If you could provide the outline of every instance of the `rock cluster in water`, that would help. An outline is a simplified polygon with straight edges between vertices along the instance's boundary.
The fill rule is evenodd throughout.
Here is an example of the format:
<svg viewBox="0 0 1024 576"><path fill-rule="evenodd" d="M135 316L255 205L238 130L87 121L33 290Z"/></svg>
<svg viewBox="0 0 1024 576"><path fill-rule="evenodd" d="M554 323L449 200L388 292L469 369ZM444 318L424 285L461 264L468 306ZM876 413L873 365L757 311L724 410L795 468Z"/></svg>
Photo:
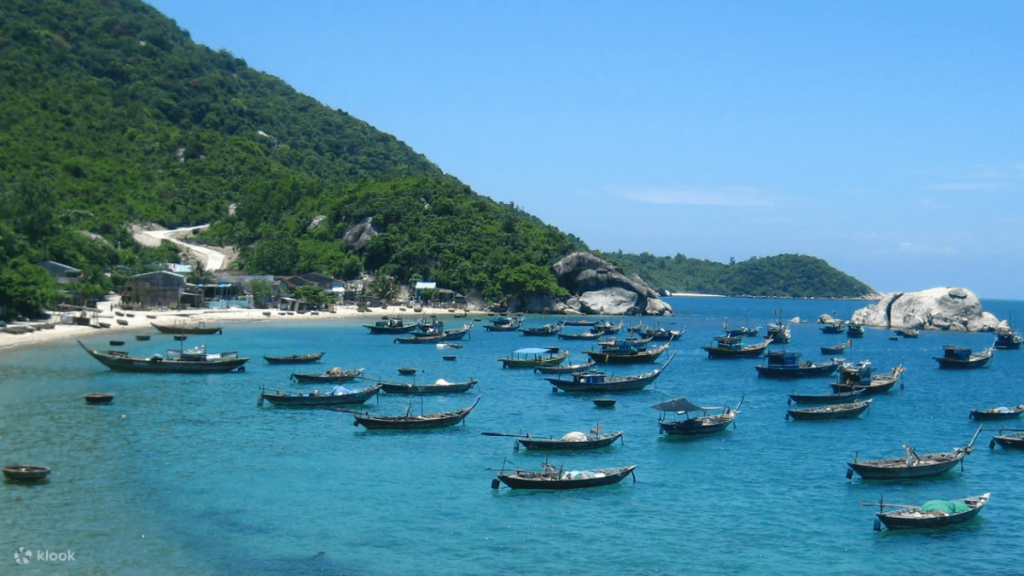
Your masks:
<svg viewBox="0 0 1024 576"><path fill-rule="evenodd" d="M851 323L868 326L894 328L910 328L930 330L984 332L998 330L1005 322L1001 324L993 314L983 311L980 301L974 293L967 289L954 287L940 287L917 292L895 292L883 295L878 303L858 310L852 315Z"/></svg>

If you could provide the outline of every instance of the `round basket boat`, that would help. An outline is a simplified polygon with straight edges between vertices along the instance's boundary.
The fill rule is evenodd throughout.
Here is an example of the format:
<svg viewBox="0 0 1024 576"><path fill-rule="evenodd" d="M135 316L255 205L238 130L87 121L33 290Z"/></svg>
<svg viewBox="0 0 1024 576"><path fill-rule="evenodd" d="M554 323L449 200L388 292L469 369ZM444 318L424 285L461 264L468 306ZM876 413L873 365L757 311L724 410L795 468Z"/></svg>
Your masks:
<svg viewBox="0 0 1024 576"><path fill-rule="evenodd" d="M150 340L151 336L152 335L146 334L139 334L135 336L136 340L141 341L146 341Z"/></svg>
<svg viewBox="0 0 1024 576"><path fill-rule="evenodd" d="M183 334L176 334L172 337L177 341L182 341L187 339L187 336Z"/></svg>
<svg viewBox="0 0 1024 576"><path fill-rule="evenodd" d="M125 342L121 340L110 340L109 343L112 346L123 346Z"/></svg>
<svg viewBox="0 0 1024 576"><path fill-rule="evenodd" d="M24 465L16 464L15 465L5 466L2 468L4 476L9 479L19 481L37 481L43 479L50 473L50 468L43 466Z"/></svg>
<svg viewBox="0 0 1024 576"><path fill-rule="evenodd" d="M399 374L406 375L414 375L417 371L418 370L414 368L403 367L399 368L398 369Z"/></svg>
<svg viewBox="0 0 1024 576"><path fill-rule="evenodd" d="M614 407L616 403L616 399L602 398L594 399L593 402L597 407L603 408L607 408Z"/></svg>
<svg viewBox="0 0 1024 576"><path fill-rule="evenodd" d="M106 404L111 403L114 397L114 394L110 393L87 393L83 396L87 404Z"/></svg>
<svg viewBox="0 0 1024 576"><path fill-rule="evenodd" d="M457 359L457 355L444 355L442 358L447 361L453 361Z"/></svg>

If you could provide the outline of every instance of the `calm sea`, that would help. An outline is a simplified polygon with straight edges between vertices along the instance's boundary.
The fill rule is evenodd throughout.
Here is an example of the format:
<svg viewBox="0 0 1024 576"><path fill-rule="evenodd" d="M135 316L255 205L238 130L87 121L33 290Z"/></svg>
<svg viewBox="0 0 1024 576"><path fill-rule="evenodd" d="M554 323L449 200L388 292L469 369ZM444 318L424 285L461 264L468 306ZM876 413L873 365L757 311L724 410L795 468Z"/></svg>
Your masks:
<svg viewBox="0 0 1024 576"><path fill-rule="evenodd" d="M699 347L720 332L726 317L731 326L768 324L774 311L811 322L823 312L847 319L863 302L670 298L677 316L644 322L687 331L667 372L646 391L619 395L615 409L594 408L592 395L559 394L531 370L503 370L497 359L517 348L547 344L571 349L571 362L583 362L586 343L485 332L479 322L461 351L393 343L389 336L372 336L354 320L227 325L222 336L190 337L187 344L208 343L210 351L235 350L253 358L244 373L196 376L113 374L72 342L0 354L0 462L49 465L53 473L42 485L0 484L0 574L340 574L353 575L638 574L881 574L1005 573L1019 570L1018 529L1024 522L1024 454L988 448L991 432L982 432L963 469L932 480L901 483L846 480L846 461L901 456L901 440L927 453L965 445L976 430L968 409L1024 403L1024 351L1000 351L986 370L941 372L932 359L946 343L985 348L993 341L989 334L922 333L919 339L890 341L890 330L872 329L853 345L852 360L869 359L881 372L905 362L905 388L877 398L869 412L857 421L786 422L787 392L827 392L827 379L786 382L758 379L754 360L710 361ZM480 380L472 393L416 400L412 410L434 412L467 407L479 392L483 399L462 427L426 432L367 432L343 412L257 407L259 387L294 388L287 378L296 366L267 366L261 356L325 351L324 363L301 371L362 367L370 377L399 380L398 366L419 367L416 382ZM599 426L606 431L624 430L624 444L591 453L548 455L550 463L572 470L637 464L636 478L611 487L568 492L492 490L493 470L504 465L538 469L545 455L513 450L514 439L480 435L484 431L558 436ZM918 505L927 499L961 497L991 491L991 502L974 522L953 529L915 533L873 532L874 500ZM678 441L658 434L656 402L682 395L702 405L735 404L745 396L735 429L706 439ZM817 324L794 324L791 349L817 361L820 347L847 339L821 333ZM144 356L175 346L169 335L155 335L149 343L128 339L126 349ZM382 395L366 405L374 412L397 415L408 408L407 398ZM984 308L1000 317L1024 317L1023 302L985 301ZM111 406L86 406L81 395L101 390L117 394ZM97 333L85 343L106 350L108 336ZM619 367L616 373L638 373L649 367ZM532 316L526 325L540 325L546 318ZM49 559L71 551L75 560Z"/></svg>

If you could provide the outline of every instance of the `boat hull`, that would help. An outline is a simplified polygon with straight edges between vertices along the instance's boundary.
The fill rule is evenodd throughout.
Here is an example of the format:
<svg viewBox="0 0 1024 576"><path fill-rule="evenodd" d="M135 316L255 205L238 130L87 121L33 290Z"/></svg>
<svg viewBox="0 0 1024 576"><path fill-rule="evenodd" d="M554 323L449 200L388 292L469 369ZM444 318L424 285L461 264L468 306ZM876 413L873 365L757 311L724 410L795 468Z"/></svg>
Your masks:
<svg viewBox="0 0 1024 576"><path fill-rule="evenodd" d="M289 407L321 407L363 404L378 393L382 386L378 384L369 388L347 394L331 395L316 395L312 394L302 395L272 394L261 391L261 398L276 406Z"/></svg>
<svg viewBox="0 0 1024 576"><path fill-rule="evenodd" d="M462 422L479 402L479 396L470 407L451 412L431 414L416 416L377 416L354 414L355 421L353 425L361 425L370 430L412 430L435 429L453 426Z"/></svg>
<svg viewBox="0 0 1024 576"><path fill-rule="evenodd" d="M850 403L836 404L812 408L800 409L791 409L787 411L787 417L795 420L808 421L812 421L838 419L850 419L859 417L865 411L869 408L872 401L870 399L865 401Z"/></svg>
<svg viewBox="0 0 1024 576"><path fill-rule="evenodd" d="M762 366L756 366L759 377L777 379L813 378L820 377L826 377L832 375L839 366L838 362L804 367L786 368L782 367Z"/></svg>
<svg viewBox="0 0 1024 576"><path fill-rule="evenodd" d="M939 528L964 523L976 517L990 498L988 493L980 496L962 499L969 506L968 510L958 513L945 515L921 515L919 507L887 513L876 513L878 518L889 530Z"/></svg>
<svg viewBox="0 0 1024 576"><path fill-rule="evenodd" d="M518 438L517 442L527 450L544 451L578 451L596 449L607 447L622 437L623 432L618 432L611 434L602 435L598 438L593 440L578 441L574 442L551 439L528 438L522 437Z"/></svg>
<svg viewBox="0 0 1024 576"><path fill-rule="evenodd" d="M789 397L793 402L800 404L832 405L856 402L861 395L861 391L816 395L810 395L790 394Z"/></svg>
<svg viewBox="0 0 1024 576"><path fill-rule="evenodd" d="M456 393L463 393L472 389L479 382L474 379L469 381L461 383L424 385L418 385L395 383L382 383L383 389L387 394L410 395L432 395Z"/></svg>
<svg viewBox="0 0 1024 576"><path fill-rule="evenodd" d="M600 477L572 479L561 479L550 474L540 473L531 473L497 474L498 479L512 489L551 490L561 490L597 487L619 483L635 469L635 464L620 468L591 470L585 472L592 473L600 473Z"/></svg>
<svg viewBox="0 0 1024 576"><path fill-rule="evenodd" d="M1017 434L997 435L993 437L993 441L1003 448L1006 449L1024 449L1024 434L1018 432Z"/></svg>
<svg viewBox="0 0 1024 576"><path fill-rule="evenodd" d="M598 364L626 364L647 363L654 362L667 350L669 345L666 344L656 349L625 354L601 351L586 350L582 351Z"/></svg>
<svg viewBox="0 0 1024 576"><path fill-rule="evenodd" d="M966 457L966 451L957 453L943 453L929 454L922 456L920 462L912 466L908 466L905 458L898 458L872 461L852 462L848 463L849 468L864 479L879 479L883 480L917 478L940 475L950 471Z"/></svg>
<svg viewBox="0 0 1024 576"><path fill-rule="evenodd" d="M318 354L311 354L291 356L276 357L268 356L264 356L265 361L269 364L304 364L319 363L324 353L320 353Z"/></svg>
<svg viewBox="0 0 1024 576"><path fill-rule="evenodd" d="M734 420L734 414L709 417L703 417L684 420L670 421L663 421L659 422L660 430L665 433L671 436L679 436L696 437L709 435L724 431Z"/></svg>

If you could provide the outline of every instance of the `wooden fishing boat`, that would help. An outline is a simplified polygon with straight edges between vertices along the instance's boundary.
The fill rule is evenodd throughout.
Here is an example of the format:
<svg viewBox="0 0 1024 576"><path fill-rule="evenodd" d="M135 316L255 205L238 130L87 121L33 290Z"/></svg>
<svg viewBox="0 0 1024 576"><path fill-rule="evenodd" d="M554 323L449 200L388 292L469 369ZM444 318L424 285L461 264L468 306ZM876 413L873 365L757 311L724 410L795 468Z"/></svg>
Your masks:
<svg viewBox="0 0 1024 576"><path fill-rule="evenodd" d="M415 375L417 371L417 368L407 367L401 367L397 369L400 375Z"/></svg>
<svg viewBox="0 0 1024 576"><path fill-rule="evenodd" d="M615 406L617 400L610 398L599 398L592 400L596 407L601 408L610 408Z"/></svg>
<svg viewBox="0 0 1024 576"><path fill-rule="evenodd" d="M395 338L394 342L406 344L413 343L435 343L444 341L457 340L464 338L470 331L473 326L472 324L466 324L462 328L452 329L431 330L420 334L412 334L406 337L399 337Z"/></svg>
<svg viewBox="0 0 1024 576"><path fill-rule="evenodd" d="M912 328L907 328L903 329L894 330L896 335L904 338L918 338L919 334L919 330Z"/></svg>
<svg viewBox="0 0 1024 576"><path fill-rule="evenodd" d="M291 374L290 378L298 383L310 383L337 384L353 380L363 375L364 369L353 369L345 370L338 367L334 367L325 372L313 374L311 373L295 373Z"/></svg>
<svg viewBox="0 0 1024 576"><path fill-rule="evenodd" d="M299 355L281 356L264 356L265 361L269 364L300 364L319 363L325 352L313 353Z"/></svg>
<svg viewBox="0 0 1024 576"><path fill-rule="evenodd" d="M787 325L781 321L774 323L768 324L766 331L766 337L771 339L772 343L777 344L785 344L790 342L791 338L791 331Z"/></svg>
<svg viewBox="0 0 1024 576"><path fill-rule="evenodd" d="M970 418L975 420L982 421L1005 420L1018 418L1024 410L1024 404L1013 407L1007 407L1003 406L980 410L970 409Z"/></svg>
<svg viewBox="0 0 1024 576"><path fill-rule="evenodd" d="M50 468L44 466L15 464L1 467L3 474L7 479L19 482L33 482L41 480L50 474Z"/></svg>
<svg viewBox="0 0 1024 576"><path fill-rule="evenodd" d="M755 366L759 377L779 379L823 377L829 376L835 372L842 362L841 358L834 358L825 363L815 363L800 360L801 352L776 352L767 352L765 364Z"/></svg>
<svg viewBox="0 0 1024 576"><path fill-rule="evenodd" d="M538 436L527 434L512 434L492 432L485 432L481 435L511 437L516 438L514 449L518 450L520 446L528 450L545 451L581 451L602 448L610 446L617 440L621 441L623 431L601 434L599 426L586 433L576 431L568 433L559 438Z"/></svg>
<svg viewBox="0 0 1024 576"><path fill-rule="evenodd" d="M898 479L917 478L940 475L951 470L958 464L962 464L963 460L972 450L973 443L982 429L980 426L969 444L965 448L957 447L949 452L934 453L918 455L913 447L905 445L906 457L862 461L858 461L855 456L854 461L848 462L847 479L852 478L855 473L866 479Z"/></svg>
<svg viewBox="0 0 1024 576"><path fill-rule="evenodd" d="M972 369L984 367L991 359L994 353L994 348L987 348L978 352L972 352L971 348L967 347L947 345L943 347L944 353L943 357L933 357L939 364L939 369Z"/></svg>
<svg viewBox="0 0 1024 576"><path fill-rule="evenodd" d="M368 328L371 334L402 334L410 332L416 329L420 323L416 322L410 323L405 323L404 319L400 317L388 317L386 316L370 325L364 325L365 328Z"/></svg>
<svg viewBox="0 0 1024 576"><path fill-rule="evenodd" d="M151 339L151 335L147 334L139 334L135 335L136 340L141 341L147 341Z"/></svg>
<svg viewBox="0 0 1024 576"><path fill-rule="evenodd" d="M145 373L204 373L227 372L237 369L244 371L243 365L248 361L249 357L239 357L237 352L206 353L205 346L182 352L168 349L166 358L158 354L151 357L134 357L124 352L114 351L101 352L87 347L78 340L83 349L102 364L115 371Z"/></svg>
<svg viewBox="0 0 1024 576"><path fill-rule="evenodd" d="M703 436L723 431L731 424L734 424L735 417L743 401L743 396L735 409L726 406L714 407L702 407L693 404L683 397L655 404L652 408L662 411L663 415L659 419L659 433L666 433L672 436ZM684 415L684 420L665 420L664 413L673 412L678 415ZM712 410L722 410L717 414L711 414ZM699 416L690 417L690 413L699 413Z"/></svg>
<svg viewBox="0 0 1024 576"><path fill-rule="evenodd" d="M517 331L521 325L521 319L517 316L510 317L506 316L495 320L491 320L489 325L484 325L484 329L487 331L502 332L510 332Z"/></svg>
<svg viewBox="0 0 1024 576"><path fill-rule="evenodd" d="M738 328L729 328L726 324L725 331L728 336L749 337L758 336L761 327L750 328L745 326Z"/></svg>
<svg viewBox="0 0 1024 576"><path fill-rule="evenodd" d="M766 350L768 346L772 342L772 338L765 338L761 343L748 345L744 345L741 337L723 336L719 336L714 339L716 343L712 346L704 345L700 347L707 351L709 359L722 359L755 358L760 357Z"/></svg>
<svg viewBox="0 0 1024 576"><path fill-rule="evenodd" d="M594 325L591 329L592 332L595 332L601 335L610 335L617 334L623 328L623 323L619 322L614 324L606 320Z"/></svg>
<svg viewBox="0 0 1024 576"><path fill-rule="evenodd" d="M453 426L463 421L480 400L479 395L470 407L452 411L439 413L416 415L410 415L411 405L404 416L379 416L367 414L354 414L354 425L361 425L370 430L410 430L433 429Z"/></svg>
<svg viewBox="0 0 1024 576"><path fill-rule="evenodd" d="M169 326L151 322L152 326L162 333L174 334L209 335L218 334L222 333L222 326L208 326L203 322L199 322L194 324L177 322Z"/></svg>
<svg viewBox="0 0 1024 576"><path fill-rule="evenodd" d="M570 320L566 320L562 322L564 326L593 326L599 323L595 320L591 320L582 318L580 319Z"/></svg>
<svg viewBox="0 0 1024 576"><path fill-rule="evenodd" d="M321 393L317 391L309 392L283 392L279 390L274 394L261 389L258 405L262 405L265 399L276 406L289 407L321 407L362 404L379 393L382 387L381 383L375 385L359 390L354 390L338 385L326 393Z"/></svg>
<svg viewBox="0 0 1024 576"><path fill-rule="evenodd" d="M110 346L123 346L126 342L122 340L110 340L109 343Z"/></svg>
<svg viewBox="0 0 1024 576"><path fill-rule="evenodd" d="M928 501L920 506L912 506L888 504L880 501L880 511L876 514L877 518L874 527L876 531L881 530L881 524L890 530L907 529L939 528L964 523L976 517L990 498L990 492L976 496L951 501L937 500ZM889 512L885 511L886 506L899 509Z"/></svg>
<svg viewBox="0 0 1024 576"><path fill-rule="evenodd" d="M685 329L679 330L671 330L663 328L648 328L641 333L646 337L656 341L662 341L679 340L685 335ZM756 335L758 329L754 329L754 335Z"/></svg>
<svg viewBox="0 0 1024 576"><path fill-rule="evenodd" d="M796 394L789 394L789 398L788 403L829 405L849 403L858 401L861 395L860 389L848 392L821 394L816 395Z"/></svg>
<svg viewBox="0 0 1024 576"><path fill-rule="evenodd" d="M552 324L546 324L540 327L534 328L520 328L520 332L525 336L548 336L558 334L564 324L560 322Z"/></svg>
<svg viewBox="0 0 1024 576"><path fill-rule="evenodd" d="M848 324L846 332L847 337L852 338L862 338L865 333L865 327L861 325L855 324Z"/></svg>
<svg viewBox="0 0 1024 576"><path fill-rule="evenodd" d="M995 349L1002 350L1015 350L1020 349L1024 338L1011 329L997 330L995 342L993 346Z"/></svg>
<svg viewBox="0 0 1024 576"><path fill-rule="evenodd" d="M586 362L579 364L564 365L538 366L534 368L534 373L553 374L569 374L577 372L583 372L595 366L597 364L593 360L588 358Z"/></svg>
<svg viewBox="0 0 1024 576"><path fill-rule="evenodd" d="M786 419L803 420L851 419L859 416L870 407L873 399L868 399L863 401L826 405L807 408L791 409L787 410L787 414Z"/></svg>
<svg viewBox="0 0 1024 576"><path fill-rule="evenodd" d="M562 379L560 374L558 378L544 378L553 385L554 392L560 389L566 392L621 392L641 390L658 378L673 360L675 352L661 368L643 374L622 376L610 376L600 371L591 371L572 373L569 380Z"/></svg>
<svg viewBox="0 0 1024 576"><path fill-rule="evenodd" d="M820 329L823 334L841 334L845 331L845 327L842 321L837 320L829 323L824 324Z"/></svg>
<svg viewBox="0 0 1024 576"><path fill-rule="evenodd" d="M867 368L846 370L840 369L838 382L829 384L835 393L858 391L865 395L872 395L887 392L892 389L899 380L904 370L902 364L893 368L890 372L882 374L872 375L868 361L858 364Z"/></svg>
<svg viewBox="0 0 1024 576"><path fill-rule="evenodd" d="M583 350L582 352L599 364L627 364L653 362L657 360L660 355L667 351L671 343L667 342L654 348L649 348L644 344L632 343L626 340L611 347L603 347L599 350Z"/></svg>
<svg viewBox="0 0 1024 576"><path fill-rule="evenodd" d="M567 333L560 331L558 333L558 339L571 340L595 340L601 337L603 333L591 331L580 333Z"/></svg>
<svg viewBox="0 0 1024 576"><path fill-rule="evenodd" d="M636 465L631 465L622 467L577 471L568 471L552 466L545 462L542 471L513 470L508 473L500 472L492 483L492 488L497 489L503 483L513 489L556 490L588 488L616 484L635 471Z"/></svg>
<svg viewBox="0 0 1024 576"><path fill-rule="evenodd" d="M114 398L114 394L110 393L85 393L84 398L87 404L110 404Z"/></svg>
<svg viewBox="0 0 1024 576"><path fill-rule="evenodd" d="M534 368L542 366L550 366L557 365L564 361L570 354L569 350L561 350L556 347L550 347L546 348L523 348L515 351L509 356L498 359L502 362L504 368Z"/></svg>
<svg viewBox="0 0 1024 576"><path fill-rule="evenodd" d="M410 395L429 395L459 393L463 393L472 389L478 382L475 378L465 382L452 383L442 379L438 379L434 384L424 385L420 385L386 382L381 382L384 392L391 394Z"/></svg>
<svg viewBox="0 0 1024 576"><path fill-rule="evenodd" d="M1024 449L1024 431L1019 430L1004 434L1004 430L1000 429L997 435L994 436L989 445L990 448L994 448L996 444L1000 445L1003 449Z"/></svg>
<svg viewBox="0 0 1024 576"><path fill-rule="evenodd" d="M820 347L821 353L827 355L832 355L841 354L845 351L846 347L846 343L842 343L832 346L824 346Z"/></svg>

